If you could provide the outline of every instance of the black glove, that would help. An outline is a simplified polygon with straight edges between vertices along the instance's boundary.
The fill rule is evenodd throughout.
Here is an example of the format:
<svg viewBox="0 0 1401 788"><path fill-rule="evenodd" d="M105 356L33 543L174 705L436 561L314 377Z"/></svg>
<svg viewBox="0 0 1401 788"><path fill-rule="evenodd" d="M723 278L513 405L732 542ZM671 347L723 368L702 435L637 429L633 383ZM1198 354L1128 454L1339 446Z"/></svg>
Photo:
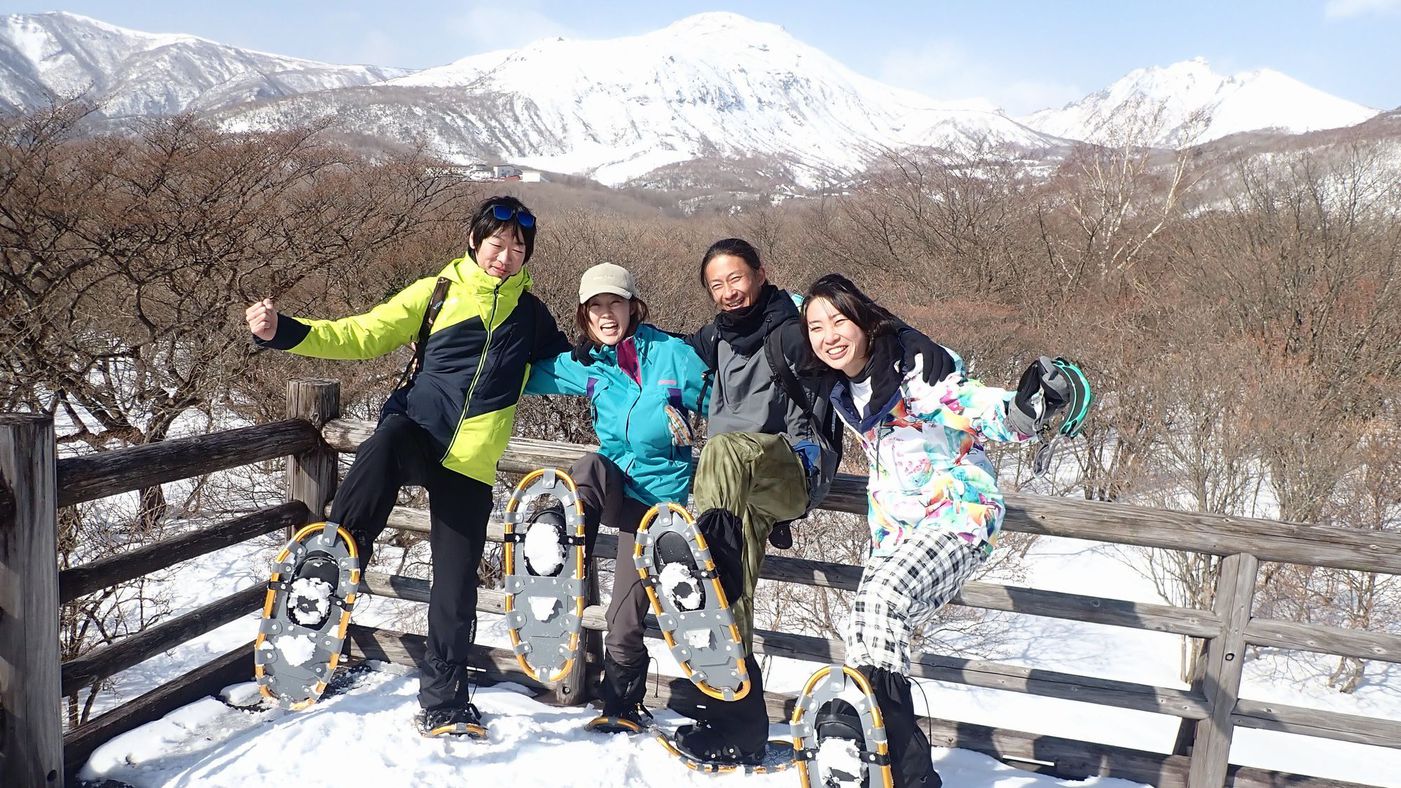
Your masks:
<svg viewBox="0 0 1401 788"><path fill-rule="evenodd" d="M934 385L955 371L956 367L953 359L946 349L934 342L917 330L908 326L901 326L898 336L903 352L901 369L907 370L912 368L917 358L922 358L922 378L928 385Z"/></svg>
<svg viewBox="0 0 1401 788"><path fill-rule="evenodd" d="M585 366L591 366L595 361L592 352L594 348L593 342L585 336L576 343L571 351L571 358L575 361Z"/></svg>
<svg viewBox="0 0 1401 788"><path fill-rule="evenodd" d="M1055 366L1054 360L1042 355L1025 370L1018 384L1016 395L1007 408L1008 421L1014 429L1023 434L1034 435L1038 433L1042 425L1056 413L1065 408L1073 394L1069 378Z"/></svg>

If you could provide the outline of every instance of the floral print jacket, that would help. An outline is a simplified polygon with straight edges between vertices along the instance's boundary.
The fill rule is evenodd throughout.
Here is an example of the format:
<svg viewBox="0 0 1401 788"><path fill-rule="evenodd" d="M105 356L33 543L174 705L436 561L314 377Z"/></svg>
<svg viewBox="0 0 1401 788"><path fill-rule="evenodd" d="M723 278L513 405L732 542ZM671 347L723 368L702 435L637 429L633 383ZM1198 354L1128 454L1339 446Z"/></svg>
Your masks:
<svg viewBox="0 0 1401 788"><path fill-rule="evenodd" d="M923 380L921 359L903 373L899 387L884 403L871 402L860 410L853 401L863 399L861 385L842 379L834 387L830 396L842 420L858 437L869 460L868 504L873 556L887 556L916 528L950 528L989 556L996 544L1005 512L1004 499L997 486L997 474L984 449L986 441L1027 442L1036 437L1019 433L1006 422L1006 407L1016 392L987 386L965 376L963 361L949 350L953 371L931 386Z"/></svg>

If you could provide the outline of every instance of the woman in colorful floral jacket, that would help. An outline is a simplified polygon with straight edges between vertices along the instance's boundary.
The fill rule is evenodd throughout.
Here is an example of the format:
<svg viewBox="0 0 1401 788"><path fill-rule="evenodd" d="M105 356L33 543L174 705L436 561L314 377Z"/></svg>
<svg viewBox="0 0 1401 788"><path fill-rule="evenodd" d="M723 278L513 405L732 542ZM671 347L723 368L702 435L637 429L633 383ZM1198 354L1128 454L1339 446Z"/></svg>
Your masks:
<svg viewBox="0 0 1401 788"><path fill-rule="evenodd" d="M835 378L830 395L835 411L863 445L870 467L868 494L872 547L846 630L846 663L860 670L870 681L885 720L895 785L931 788L942 784L929 759L929 743L915 721L909 679L912 625L950 601L991 553L997 542L1005 510L996 472L983 449L986 441L1021 442L1032 440L1040 424L1069 399L1068 382L1043 375L1039 364L1029 369L1017 391L988 387L965 376L961 359L950 351L905 362L894 317L841 275L831 273L814 282L804 304L804 324L813 354ZM926 362L941 366L931 375L921 367Z"/></svg>

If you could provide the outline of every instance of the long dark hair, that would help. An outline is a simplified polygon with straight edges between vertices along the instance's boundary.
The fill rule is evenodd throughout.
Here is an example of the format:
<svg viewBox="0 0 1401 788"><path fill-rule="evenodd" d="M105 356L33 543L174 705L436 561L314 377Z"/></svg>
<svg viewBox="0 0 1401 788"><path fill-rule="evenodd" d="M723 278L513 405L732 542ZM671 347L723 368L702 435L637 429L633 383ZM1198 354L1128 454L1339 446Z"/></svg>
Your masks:
<svg viewBox="0 0 1401 788"><path fill-rule="evenodd" d="M896 335L900 322L893 314L873 300L842 274L830 273L820 277L810 285L804 298L801 323L805 339L808 335L807 309L815 299L820 298L830 302L836 310L849 319L865 334L869 343L873 344L878 338ZM811 350L811 344L809 339L804 369L811 371L831 371Z"/></svg>

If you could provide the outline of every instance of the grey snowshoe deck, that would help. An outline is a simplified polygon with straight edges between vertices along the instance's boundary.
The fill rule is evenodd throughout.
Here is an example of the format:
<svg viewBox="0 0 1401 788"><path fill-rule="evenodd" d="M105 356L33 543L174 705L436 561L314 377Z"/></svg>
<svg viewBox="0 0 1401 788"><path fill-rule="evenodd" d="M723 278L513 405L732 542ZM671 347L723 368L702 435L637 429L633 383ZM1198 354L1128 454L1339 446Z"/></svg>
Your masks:
<svg viewBox="0 0 1401 788"><path fill-rule="evenodd" d="M642 520L635 538L634 560L666 643L687 677L707 696L728 701L745 698L751 686L744 660L744 647L703 535L698 532L689 513L679 505L668 503L654 506Z"/></svg>
<svg viewBox="0 0 1401 788"><path fill-rule="evenodd" d="M767 745L764 760L758 764L743 764L707 761L694 757L680 748L676 743L672 735L663 729L654 726L650 730L651 735L670 753L692 770L707 773L725 773L742 772L752 774L761 774L781 772L791 768L794 762L792 745L788 742L780 740L770 740Z"/></svg>
<svg viewBox="0 0 1401 788"><path fill-rule="evenodd" d="M547 467L529 473L519 484L507 504L504 519L505 616L514 652L524 672L533 679L548 683L562 680L570 671L578 647L584 607L584 529L582 509L573 480L562 471ZM537 511L533 520L525 518L521 505L542 495L556 499L562 507L562 518L548 509ZM532 566L531 551L537 551L536 560L541 566ZM532 530L543 528L555 532L531 534ZM548 560L539 560L552 550L558 551Z"/></svg>
<svg viewBox="0 0 1401 788"><path fill-rule="evenodd" d="M301 528L275 559L254 649L255 678L264 697L298 710L316 702L325 691L339 660L361 575L356 547L351 535L332 522L311 524Z"/></svg>
<svg viewBox="0 0 1401 788"><path fill-rule="evenodd" d="M852 667L822 666L811 676L797 699L790 725L792 731L794 756L802 788L893 788L894 784L884 723L872 689L866 677ZM849 703L854 713L853 725L845 725L830 718L822 719L822 713L835 701Z"/></svg>

